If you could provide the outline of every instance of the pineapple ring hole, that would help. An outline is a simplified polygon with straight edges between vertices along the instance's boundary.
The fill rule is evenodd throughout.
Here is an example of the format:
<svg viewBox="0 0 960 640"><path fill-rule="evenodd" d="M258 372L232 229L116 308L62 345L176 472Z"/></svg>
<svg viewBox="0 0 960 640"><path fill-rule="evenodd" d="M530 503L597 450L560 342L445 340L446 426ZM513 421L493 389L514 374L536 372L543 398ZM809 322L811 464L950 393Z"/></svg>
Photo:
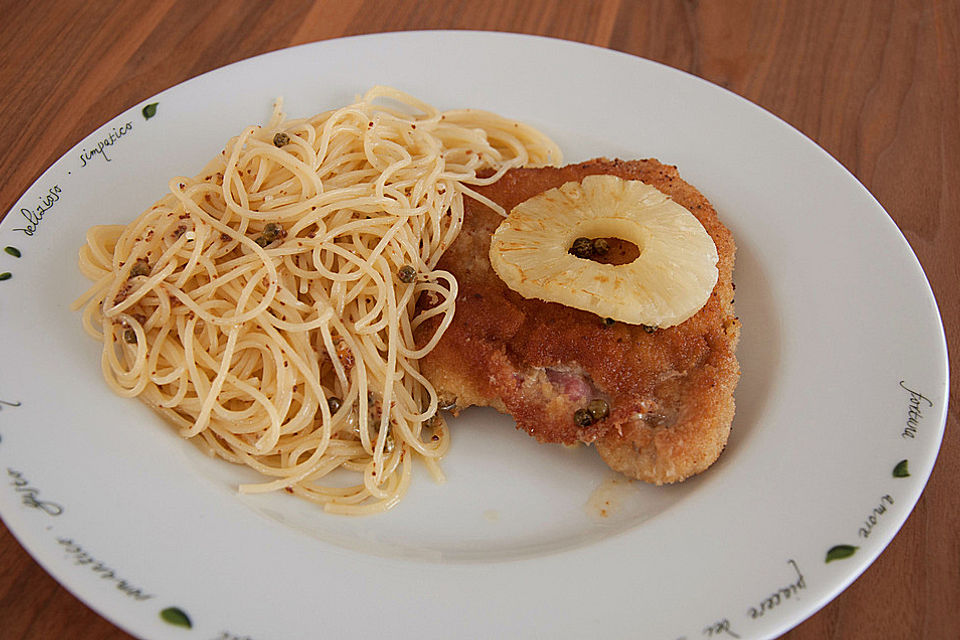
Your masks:
<svg viewBox="0 0 960 640"><path fill-rule="evenodd" d="M593 240L601 239L606 240L609 245L609 251L604 255L595 254L581 259L586 259L597 263L618 266L633 263L642 253L645 235L635 222L621 219L608 219L599 220L586 220L575 226L568 241L568 252L574 255L570 249L577 238L583 237Z"/></svg>
<svg viewBox="0 0 960 640"><path fill-rule="evenodd" d="M612 237L602 237L596 238L588 236L584 236L592 240L601 239L605 240L609 246L609 251L604 255L595 254L584 259L590 260L597 263L618 266L631 263L639 257L641 252L639 247L633 242L624 239ZM573 253L571 249L568 249L568 253Z"/></svg>

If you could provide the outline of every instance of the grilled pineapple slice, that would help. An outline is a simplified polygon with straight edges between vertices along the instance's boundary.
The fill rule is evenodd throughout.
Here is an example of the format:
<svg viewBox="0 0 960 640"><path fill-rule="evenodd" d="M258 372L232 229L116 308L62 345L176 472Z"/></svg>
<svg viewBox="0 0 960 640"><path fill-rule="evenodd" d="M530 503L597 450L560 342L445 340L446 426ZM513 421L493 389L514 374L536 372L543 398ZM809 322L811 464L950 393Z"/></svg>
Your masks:
<svg viewBox="0 0 960 640"><path fill-rule="evenodd" d="M578 182L570 182L529 199L516 206L493 234L489 253L492 266L508 287L525 297L554 302L627 323L666 328L683 322L705 305L718 279L716 245L695 216L652 185L608 175L591 175ZM603 264L571 254L569 250L575 239L580 238L620 238L636 244L641 254L632 262L620 265Z"/></svg>

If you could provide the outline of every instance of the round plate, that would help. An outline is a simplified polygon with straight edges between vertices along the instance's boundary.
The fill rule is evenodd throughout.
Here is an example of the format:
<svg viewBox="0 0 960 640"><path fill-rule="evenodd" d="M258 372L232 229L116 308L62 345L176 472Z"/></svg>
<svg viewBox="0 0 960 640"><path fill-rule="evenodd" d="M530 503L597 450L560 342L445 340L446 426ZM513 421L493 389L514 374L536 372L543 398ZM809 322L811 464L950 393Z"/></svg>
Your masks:
<svg viewBox="0 0 960 640"><path fill-rule="evenodd" d="M164 91L100 127L63 156L25 193L0 226L0 272L12 274L0 286L0 514L19 540L56 579L111 621L141 638L261 638L498 636L691 638L728 632L743 638L775 636L806 618L853 581L889 543L918 499L937 455L947 414L946 341L931 288L903 236L872 196L828 154L783 122L737 96L700 79L635 57L568 42L498 33L406 32L319 42L239 62ZM736 416L729 444L716 466L681 485L657 488L613 477L592 449L538 445L502 415L474 409L452 423L453 449L444 465L449 481L439 486L420 471L406 499L390 513L366 518L340 518L286 495L239 496L234 489L247 472L201 454L142 404L113 396L100 377L99 344L85 335L69 303L89 286L75 265L89 225L130 221L164 194L169 177L194 174L246 125L267 121L274 98L281 95L292 118L346 104L375 83L396 86L441 108L480 107L531 123L556 139L571 162L596 157L654 157L673 165L711 200L737 240L737 309L743 324Z"/></svg>

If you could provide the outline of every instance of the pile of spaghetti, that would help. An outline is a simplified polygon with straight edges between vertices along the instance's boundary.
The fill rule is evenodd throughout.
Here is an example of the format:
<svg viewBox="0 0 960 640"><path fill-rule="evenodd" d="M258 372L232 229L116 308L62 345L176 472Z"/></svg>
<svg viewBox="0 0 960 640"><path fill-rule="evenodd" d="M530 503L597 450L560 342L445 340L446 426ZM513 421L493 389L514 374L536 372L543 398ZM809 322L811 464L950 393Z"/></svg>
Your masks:
<svg viewBox="0 0 960 640"><path fill-rule="evenodd" d="M491 183L512 167L560 163L560 151L548 138L529 126L480 110L440 111L396 90L376 86L352 105L304 120L286 120L278 102L268 126L246 128L195 178L174 178L168 195L127 226L94 226L80 252L80 270L96 283L77 302L86 330L103 342L102 371L111 388L122 396L141 398L209 452L259 471L264 481L240 486L242 492L288 491L339 513L374 513L394 506L409 488L413 458L421 458L436 479L443 479L438 462L449 448L449 432L438 413L437 393L419 372L417 361L433 348L452 319L457 289L455 278L434 266L461 229L464 196L483 199L469 187ZM414 328L435 315L443 316L437 332L426 344L415 344ZM422 294L440 303L421 313L415 303Z"/></svg>

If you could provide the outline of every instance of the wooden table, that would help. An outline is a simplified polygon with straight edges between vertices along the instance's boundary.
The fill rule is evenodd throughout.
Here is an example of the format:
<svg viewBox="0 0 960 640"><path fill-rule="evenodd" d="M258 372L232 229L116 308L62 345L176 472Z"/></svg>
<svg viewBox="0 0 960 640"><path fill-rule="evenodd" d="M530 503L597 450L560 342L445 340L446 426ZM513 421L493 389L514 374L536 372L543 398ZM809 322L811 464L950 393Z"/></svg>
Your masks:
<svg viewBox="0 0 960 640"><path fill-rule="evenodd" d="M743 1L663 2L527 0L362 2L350 0L218 3L189 0L25 2L0 1L0 150L0 212L6 212L42 171L79 140L119 112L180 81L240 59L297 44L355 34L414 29L485 29L545 35L603 46L662 62L724 86L778 115L816 141L856 175L894 218L918 255L937 296L957 372L956 344L960 337L960 4L955 1L859 2L799 2ZM960 398L954 381L952 407L938 464L916 509L884 554L836 600L784 637L792 640L834 638L960 638L960 500ZM43 571L0 524L0 634L5 640L67 638L79 640L129 637L75 599Z"/></svg>

